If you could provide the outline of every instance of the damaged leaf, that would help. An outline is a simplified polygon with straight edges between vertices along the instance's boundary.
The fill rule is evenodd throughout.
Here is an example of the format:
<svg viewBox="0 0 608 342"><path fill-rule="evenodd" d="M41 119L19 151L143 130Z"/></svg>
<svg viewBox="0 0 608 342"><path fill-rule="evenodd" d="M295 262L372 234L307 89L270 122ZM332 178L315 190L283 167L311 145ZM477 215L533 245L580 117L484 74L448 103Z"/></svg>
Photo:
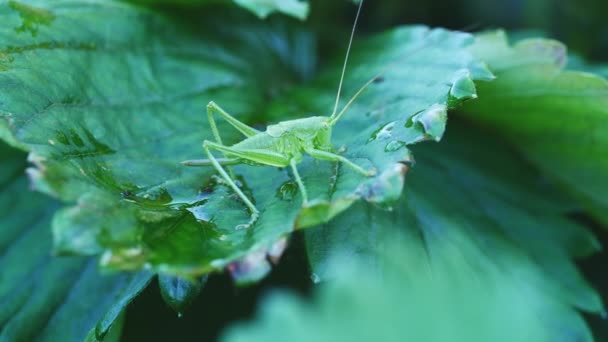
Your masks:
<svg viewBox="0 0 608 342"><path fill-rule="evenodd" d="M67 1L40 2L55 18L49 25L40 25L36 37L12 31L1 31L0 52L12 56L0 76L0 136L30 150L38 168L29 172L37 188L71 204L56 215L53 221L56 253L98 255L106 267L131 270L145 268L189 278L228 267L244 279L258 279L268 271L267 259L272 247L295 229L326 222L360 199L383 204L398 200L412 156L405 146L427 140L439 140L445 128L446 110L475 95L472 79L491 79L491 74L471 56L467 48L474 40L470 34L421 27L399 28L355 43L345 82L340 109L361 86L379 72L385 72L363 92L334 129L333 145L346 157L363 167L375 167L378 176L368 179L340 165L307 158L298 166L312 203L304 209L292 175L285 169L239 165L234 168L241 187L263 213L255 226L247 230L234 229L249 220L249 212L229 188L216 178L213 168L190 168L179 165L182 160L202 158L201 141L213 138L203 109L211 99L241 120L261 126L290 118L331 114L344 53L340 48L333 62L310 84L293 88L293 82L312 78L315 52L311 35L292 22L277 20L261 22L230 11L207 13L195 31L147 9L113 1ZM242 138L223 121L218 126L227 145ZM5 6L1 16L8 26L20 26L20 15ZM227 20L238 26L229 31L221 29ZM253 252L260 254L259 262L251 264ZM112 25L112 34L103 28Z"/></svg>

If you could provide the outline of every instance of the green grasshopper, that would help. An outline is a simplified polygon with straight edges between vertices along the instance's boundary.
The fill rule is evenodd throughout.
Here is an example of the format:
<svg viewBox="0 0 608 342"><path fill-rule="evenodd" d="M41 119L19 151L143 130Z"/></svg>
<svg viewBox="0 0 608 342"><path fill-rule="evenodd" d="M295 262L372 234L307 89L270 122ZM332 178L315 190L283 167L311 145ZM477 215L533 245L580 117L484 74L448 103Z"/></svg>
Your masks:
<svg viewBox="0 0 608 342"><path fill-rule="evenodd" d="M237 164L264 165L278 167L291 167L296 182L300 191L304 207L308 204L308 195L297 168L297 164L301 162L305 153L317 159L335 162L340 162L367 177L375 175L375 169L367 170L338 154L331 143L332 129L357 97L373 82L381 75L376 76L363 85L340 111L337 111L348 59L357 23L364 1L360 1L350 38L343 67L333 111L330 116L316 116L280 122L276 124L268 126L265 131L259 131L245 124L232 116L211 100L207 106L207 114L209 122L215 141L204 140L203 147L208 159L182 161L182 164L189 166L213 166L224 180L242 200L251 212L251 218L248 224L241 226L248 227L254 224L259 216L259 210L235 183L233 171L229 167L225 170L222 165L228 166ZM218 115L245 136L244 140L231 146L223 145L214 117L214 113ZM212 150L222 153L225 158L217 158L212 154Z"/></svg>

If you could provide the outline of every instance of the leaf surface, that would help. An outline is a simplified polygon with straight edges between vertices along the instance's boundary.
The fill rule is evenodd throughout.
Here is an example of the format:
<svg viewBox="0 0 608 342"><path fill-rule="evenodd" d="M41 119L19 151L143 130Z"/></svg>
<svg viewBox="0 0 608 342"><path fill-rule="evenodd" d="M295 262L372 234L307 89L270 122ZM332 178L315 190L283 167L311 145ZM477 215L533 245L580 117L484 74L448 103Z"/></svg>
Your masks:
<svg viewBox="0 0 608 342"><path fill-rule="evenodd" d="M311 34L278 18L264 23L231 11L206 13L202 25L172 19L146 9L112 1L57 1L35 9L52 20L35 24L31 30L18 31L24 20L10 4L0 8L7 29L0 32L3 42L4 70L0 72L0 113L5 119L0 129L4 138L31 151L39 169L30 172L38 189L77 205L63 209L55 216L53 227L57 252L89 255L103 253L102 263L112 268L137 269L144 267L181 276L196 276L243 260L232 267L246 279L269 268L263 256L271 248L283 245L285 236L295 229L328 221L360 198L373 202L394 202L402 192L403 176L412 157L404 145L441 138L445 125L447 109L475 96L474 79L490 79L491 74L467 52L473 38L468 34L416 27L398 29L355 43L339 109L357 89L379 72L385 73L365 90L334 129L333 146L349 159L365 168L376 168L378 176L368 179L339 164L307 158L298 166L312 201L304 210L292 175L285 169L240 165L234 168L241 184L263 214L255 226L247 230L234 229L249 219L249 212L228 187L215 180L213 168L188 168L178 164L184 159L202 158L201 141L213 138L203 110L211 99L243 121L262 124L298 117L331 114L343 52L310 84L293 89L293 82L312 78L316 57ZM243 139L224 122L218 124L226 145ZM225 21L236 23L226 31Z"/></svg>
<svg viewBox="0 0 608 342"><path fill-rule="evenodd" d="M151 274L142 273L103 275L99 273L97 262L92 258L72 257L51 257L52 240L50 230L50 221L58 204L42 195L29 191L25 172L25 154L1 144L0 151L3 166L0 175L0 215L2 222L0 233L0 335L0 341L25 341L29 340L52 341L77 341L87 339L91 341L119 339L123 319L122 314L127 304L148 284Z"/></svg>
<svg viewBox="0 0 608 342"><path fill-rule="evenodd" d="M605 176L608 171L608 120L608 80L589 73L563 70L566 59L565 47L557 42L541 39L524 40L512 46L508 45L504 34L499 32L482 36L473 49L475 54L487 61L497 78L496 82L480 83L480 100L463 108L462 113L470 119L484 124L504 134L527 158L544 172L568 188L591 210L604 222L608 222L606 214L608 207L608 183Z"/></svg>
<svg viewBox="0 0 608 342"><path fill-rule="evenodd" d="M304 21L308 16L310 7L308 2L297 0L127 0L131 2L143 4L158 4L183 5L190 6L219 3L226 3L231 2L248 10L263 19L267 18L272 13L277 12L297 18Z"/></svg>

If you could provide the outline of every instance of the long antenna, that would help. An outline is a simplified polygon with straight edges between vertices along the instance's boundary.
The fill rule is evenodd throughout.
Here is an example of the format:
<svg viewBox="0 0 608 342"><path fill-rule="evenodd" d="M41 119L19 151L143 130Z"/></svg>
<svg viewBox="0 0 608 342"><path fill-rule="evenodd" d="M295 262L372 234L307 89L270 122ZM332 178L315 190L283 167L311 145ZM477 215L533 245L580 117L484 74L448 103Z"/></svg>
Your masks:
<svg viewBox="0 0 608 342"><path fill-rule="evenodd" d="M334 118L337 112L341 94L343 82L347 66L347 64L352 44L357 24L361 10L363 2L363 0L359 0L359 5L353 26L351 33L349 42L342 71L342 72L338 89L335 103L334 108L332 112L331 118Z"/></svg>
<svg viewBox="0 0 608 342"><path fill-rule="evenodd" d="M383 71L377 74L365 83L351 98L343 108L338 115L334 116L333 114L329 122L330 126L332 126L336 123L338 122L341 117L355 100L366 89L374 82L380 78L381 78L383 73L384 73L384 69Z"/></svg>
<svg viewBox="0 0 608 342"><path fill-rule="evenodd" d="M337 98L333 113L330 118L329 125L331 126L335 125L354 102L364 91L376 81L381 79L384 73L388 71L398 63L400 59L397 59L387 65L379 72L365 83L350 99L342 109L337 114L337 107L339 100L342 83L346 66L346 60L345 62ZM402 56L404 57L408 57L422 50L430 44L426 40L423 43L416 47L411 49ZM433 31L432 29L428 29L426 36L430 35ZM348 59L351 44L349 43L349 47L346 59ZM466 29L455 30L467 32L469 30L465 28ZM361 0L359 10L361 9L361 4L364 0ZM355 19L355 24L356 26L357 19ZM352 34L351 36L351 42L352 44ZM359 13L358 11L357 16L358 18ZM354 34L354 27L353 32Z"/></svg>
<svg viewBox="0 0 608 342"><path fill-rule="evenodd" d="M342 109L338 114L334 114L330 119L329 124L332 126L336 124L347 110L354 102L371 84L380 79L386 71L391 69L400 60L396 60L389 64L385 67L379 72L365 83L351 98ZM410 50L409 53L405 54L405 57L410 56L421 50L428 45L424 42L419 46Z"/></svg>

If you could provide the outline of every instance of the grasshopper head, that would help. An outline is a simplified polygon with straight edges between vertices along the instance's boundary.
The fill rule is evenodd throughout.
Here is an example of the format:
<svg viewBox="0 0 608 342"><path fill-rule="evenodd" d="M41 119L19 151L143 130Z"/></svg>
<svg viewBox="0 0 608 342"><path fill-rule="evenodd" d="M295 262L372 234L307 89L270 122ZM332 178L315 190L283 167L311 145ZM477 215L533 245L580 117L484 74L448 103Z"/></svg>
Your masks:
<svg viewBox="0 0 608 342"><path fill-rule="evenodd" d="M330 150L332 147L331 143L332 129L333 126L330 122L330 118L326 117L319 117L324 119L320 121L320 126L317 133L314 138L314 143L315 147L321 149L326 150Z"/></svg>

